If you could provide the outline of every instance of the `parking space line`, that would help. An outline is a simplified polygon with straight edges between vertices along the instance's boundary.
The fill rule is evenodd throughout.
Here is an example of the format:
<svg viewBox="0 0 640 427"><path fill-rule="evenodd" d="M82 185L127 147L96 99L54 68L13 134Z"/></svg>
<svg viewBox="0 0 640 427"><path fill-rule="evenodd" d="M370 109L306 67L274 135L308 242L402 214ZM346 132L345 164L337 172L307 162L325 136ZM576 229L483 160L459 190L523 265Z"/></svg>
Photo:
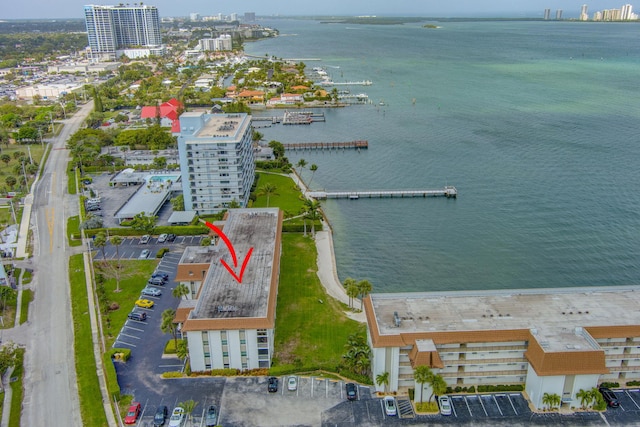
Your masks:
<svg viewBox="0 0 640 427"><path fill-rule="evenodd" d="M119 336L123 336L131 338L140 340L142 338L138 337L132 335L126 334L121 332Z"/></svg>
<svg viewBox="0 0 640 427"><path fill-rule="evenodd" d="M137 346L134 344L128 343L117 339L114 343L112 347L113 348L119 347L122 345L130 346L135 348ZM118 343L121 345L116 346L116 343Z"/></svg>
<svg viewBox="0 0 640 427"><path fill-rule="evenodd" d="M511 396L515 396L513 395L509 395L508 393L507 397L511 405L513 410L514 410L515 415L519 415L514 405L512 399L511 401ZM517 396L519 395L514 395Z"/></svg>
<svg viewBox="0 0 640 427"><path fill-rule="evenodd" d="M141 332L144 332L144 329L135 328L131 326L128 326L128 324L125 324L125 326L126 328ZM142 323L141 321L140 323Z"/></svg>
<svg viewBox="0 0 640 427"><path fill-rule="evenodd" d="M467 398L467 396L464 396L464 400L470 414L470 416L473 416L473 414L470 406L469 405Z"/></svg>
<svg viewBox="0 0 640 427"><path fill-rule="evenodd" d="M638 404L629 393L627 390L624 390L627 395L635 405L639 410L640 408L640 406Z"/></svg>
<svg viewBox="0 0 640 427"><path fill-rule="evenodd" d="M482 408L485 414L485 416L488 416L488 414L485 407L482 399L481 396L478 395L479 400Z"/></svg>
<svg viewBox="0 0 640 427"><path fill-rule="evenodd" d="M505 416L504 415L496 398L496 394L492 395L494 401L498 409L501 416Z"/></svg>

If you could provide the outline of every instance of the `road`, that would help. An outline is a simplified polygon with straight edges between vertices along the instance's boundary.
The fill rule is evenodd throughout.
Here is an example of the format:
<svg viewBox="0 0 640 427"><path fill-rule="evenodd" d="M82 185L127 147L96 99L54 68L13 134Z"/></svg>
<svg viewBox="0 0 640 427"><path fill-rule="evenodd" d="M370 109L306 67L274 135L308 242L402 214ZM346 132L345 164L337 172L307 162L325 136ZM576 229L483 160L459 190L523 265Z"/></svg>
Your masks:
<svg viewBox="0 0 640 427"><path fill-rule="evenodd" d="M72 427L82 427L80 412L73 348L73 336L68 275L68 258L71 252L67 244L65 230L67 217L78 213L76 197L67 195L66 176L65 172L68 159L68 151L64 149L66 142L71 134L78 130L93 108L93 102L88 102L74 116L64 121L65 125L60 135L52 140L52 150L42 175L35 188L31 223L33 231L34 251L32 261L35 273L35 297L30 309L30 321L25 359L25 389L22 424L26 426L38 426L49 425L54 419L56 424Z"/></svg>

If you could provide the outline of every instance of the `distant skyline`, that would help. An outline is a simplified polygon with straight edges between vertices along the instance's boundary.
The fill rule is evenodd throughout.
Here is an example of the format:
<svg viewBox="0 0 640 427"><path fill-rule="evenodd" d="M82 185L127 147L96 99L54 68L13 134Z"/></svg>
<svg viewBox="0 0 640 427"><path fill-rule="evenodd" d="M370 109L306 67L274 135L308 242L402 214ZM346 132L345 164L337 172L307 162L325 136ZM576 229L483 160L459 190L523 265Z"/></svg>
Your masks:
<svg viewBox="0 0 640 427"><path fill-rule="evenodd" d="M213 2L206 0L196 0L183 3L171 0L143 1L144 4L157 6L161 17L186 16L193 12L206 16L221 13L225 15L236 13L240 16L247 12L254 12L259 16L321 15L325 16L340 15L419 16L454 17L543 17L544 9L548 8L552 10L562 9L564 18L578 18L582 4L587 4L590 11L615 8L619 8L624 4L634 2L612 0L586 1L563 0L490 0L483 2L475 0L453 0L445 2L438 0L426 0L418 3L413 0L397 0L393 2L378 0L325 0L321 2L302 2L290 0L278 0L270 2L262 0L224 0ZM16 2L1 10L0 19L32 19L83 18L83 7L88 4L115 5L120 1L104 1L62 0L55 2L48 0L30 0L22 2Z"/></svg>

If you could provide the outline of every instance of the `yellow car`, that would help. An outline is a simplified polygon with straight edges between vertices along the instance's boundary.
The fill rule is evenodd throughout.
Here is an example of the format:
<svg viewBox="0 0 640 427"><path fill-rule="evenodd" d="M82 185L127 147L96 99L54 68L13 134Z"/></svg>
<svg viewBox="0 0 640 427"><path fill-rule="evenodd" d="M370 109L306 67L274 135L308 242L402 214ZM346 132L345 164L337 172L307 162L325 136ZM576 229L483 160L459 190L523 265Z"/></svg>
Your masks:
<svg viewBox="0 0 640 427"><path fill-rule="evenodd" d="M153 301L146 299L138 299L135 303L136 306L144 308L150 308L154 306L154 301Z"/></svg>

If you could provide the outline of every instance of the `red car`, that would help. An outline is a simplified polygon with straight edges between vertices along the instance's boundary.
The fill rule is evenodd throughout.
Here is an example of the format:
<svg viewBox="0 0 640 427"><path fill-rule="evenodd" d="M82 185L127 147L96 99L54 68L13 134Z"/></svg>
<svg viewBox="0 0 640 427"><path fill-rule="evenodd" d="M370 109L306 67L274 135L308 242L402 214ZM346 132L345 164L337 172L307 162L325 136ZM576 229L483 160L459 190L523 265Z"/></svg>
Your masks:
<svg viewBox="0 0 640 427"><path fill-rule="evenodd" d="M124 419L124 423L127 424L135 424L141 412L141 404L138 402L133 402L130 406Z"/></svg>

